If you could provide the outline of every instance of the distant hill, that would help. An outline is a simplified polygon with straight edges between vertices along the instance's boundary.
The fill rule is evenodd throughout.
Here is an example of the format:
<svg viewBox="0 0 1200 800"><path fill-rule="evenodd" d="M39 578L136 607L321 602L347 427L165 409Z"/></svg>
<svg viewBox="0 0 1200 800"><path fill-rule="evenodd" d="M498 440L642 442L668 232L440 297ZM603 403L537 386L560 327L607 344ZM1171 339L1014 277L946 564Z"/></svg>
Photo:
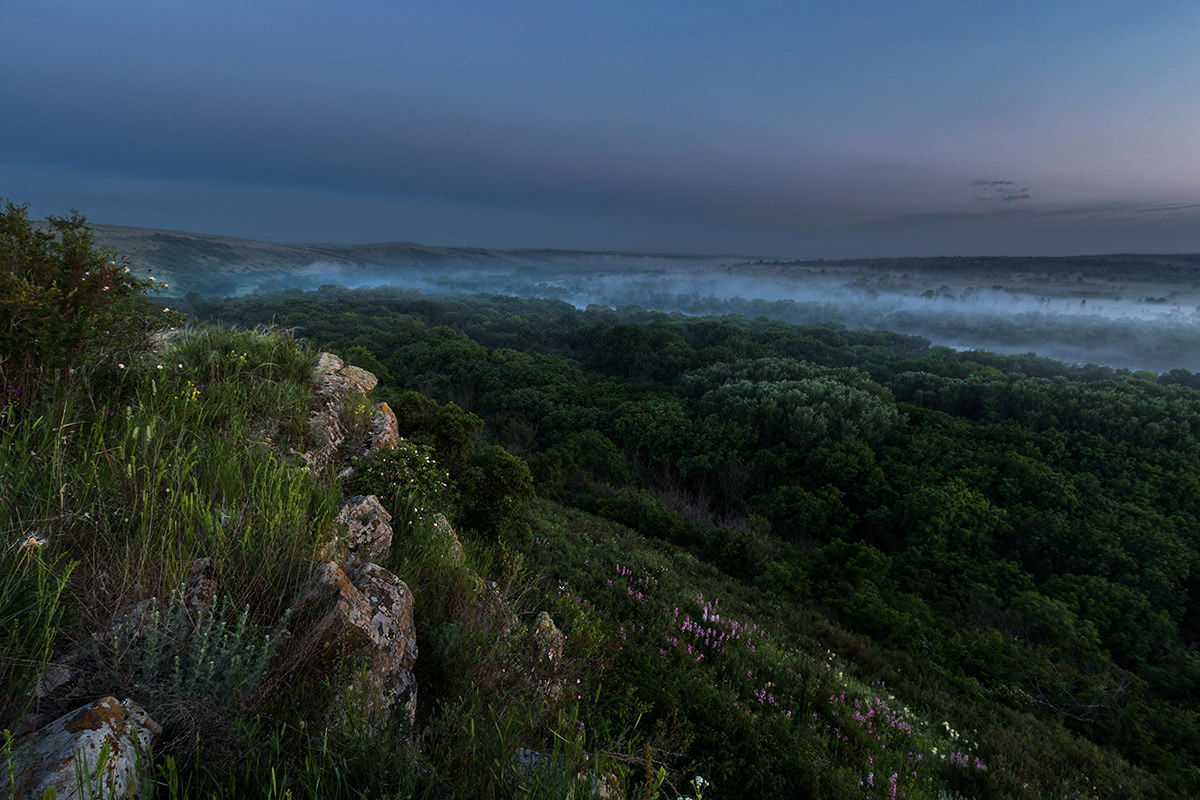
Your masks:
<svg viewBox="0 0 1200 800"><path fill-rule="evenodd" d="M208 295L228 295L268 289L313 288L322 283L345 282L353 285L485 275L511 274L519 270L526 280L551 266L555 275L580 268L589 273L601 262L609 268L627 266L642 272L657 265L676 268L685 263L729 262L741 259L730 257L539 249L495 249L428 246L411 242L359 244L269 242L209 234L95 224L97 242L114 249L128 260L131 268L171 284L171 293L181 295L194 291Z"/></svg>

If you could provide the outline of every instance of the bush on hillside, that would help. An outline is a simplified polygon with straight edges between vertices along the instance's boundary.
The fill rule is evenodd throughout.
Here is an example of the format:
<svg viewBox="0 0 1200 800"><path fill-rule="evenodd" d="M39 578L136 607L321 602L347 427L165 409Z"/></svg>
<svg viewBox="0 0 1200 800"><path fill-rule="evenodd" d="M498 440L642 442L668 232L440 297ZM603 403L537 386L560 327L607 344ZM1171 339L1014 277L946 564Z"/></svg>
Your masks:
<svg viewBox="0 0 1200 800"><path fill-rule="evenodd" d="M23 376L35 377L45 372L69 374L70 368L110 358L145 338L155 326L153 314L142 301L153 280L137 278L113 251L98 247L85 217L72 210L66 217L49 216L43 226L28 219L27 205L16 205L6 199L0 209L0 376L9 384Z"/></svg>

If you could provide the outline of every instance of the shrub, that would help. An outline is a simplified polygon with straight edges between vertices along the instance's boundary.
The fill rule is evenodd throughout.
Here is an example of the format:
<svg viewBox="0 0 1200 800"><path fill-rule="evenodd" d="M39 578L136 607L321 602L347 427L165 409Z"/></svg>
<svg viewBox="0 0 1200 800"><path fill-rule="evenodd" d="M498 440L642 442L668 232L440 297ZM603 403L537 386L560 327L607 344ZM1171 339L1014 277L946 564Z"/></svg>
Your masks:
<svg viewBox="0 0 1200 800"><path fill-rule="evenodd" d="M395 447L375 451L358 462L356 473L347 488L352 493L377 496L394 516L404 519L412 515L419 520L442 506L447 498L449 479L446 472L435 460L430 447L402 439Z"/></svg>
<svg viewBox="0 0 1200 800"><path fill-rule="evenodd" d="M528 520L529 510L528 504L534 493L531 473L525 461L509 453L499 446L491 446L477 455L472 465L464 471L459 483L461 494L461 525L498 539L510 538L523 543L531 537Z"/></svg>
<svg viewBox="0 0 1200 800"><path fill-rule="evenodd" d="M49 216L44 227L39 227L27 217L27 206L5 201L0 213L0 375L13 376L51 370L61 372L90 361L108 358L144 338L154 328L150 311L140 302L153 281L135 277L113 251L97 247L85 217L73 211L66 217Z"/></svg>

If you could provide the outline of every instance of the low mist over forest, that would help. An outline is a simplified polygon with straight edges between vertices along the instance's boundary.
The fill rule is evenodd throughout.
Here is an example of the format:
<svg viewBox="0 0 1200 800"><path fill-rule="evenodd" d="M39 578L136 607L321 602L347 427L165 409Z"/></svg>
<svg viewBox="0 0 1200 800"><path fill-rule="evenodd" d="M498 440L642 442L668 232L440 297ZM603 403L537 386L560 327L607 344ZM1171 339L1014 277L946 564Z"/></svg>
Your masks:
<svg viewBox="0 0 1200 800"><path fill-rule="evenodd" d="M99 225L98 239L130 257L131 267L169 284L168 295L224 296L338 285L350 287L392 285L433 293L480 292L562 300L581 308L594 304L709 315L738 314L801 323L827 322L920 335L953 348L1037 354L1073 363L1090 363L1163 372L1173 369L1200 370L1200 254L1055 257L952 257L838 260L780 260L730 256L433 247L404 242L359 245L271 243L227 237Z"/></svg>

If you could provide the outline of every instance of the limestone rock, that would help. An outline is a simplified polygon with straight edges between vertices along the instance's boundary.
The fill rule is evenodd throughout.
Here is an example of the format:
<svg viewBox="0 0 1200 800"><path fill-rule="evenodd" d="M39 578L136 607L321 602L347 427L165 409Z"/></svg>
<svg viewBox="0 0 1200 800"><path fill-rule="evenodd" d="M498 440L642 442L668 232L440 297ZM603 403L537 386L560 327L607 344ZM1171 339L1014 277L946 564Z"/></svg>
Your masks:
<svg viewBox="0 0 1200 800"><path fill-rule="evenodd" d="M336 373L335 385L341 394L355 391L363 393L370 392L378 383L377 377L369 371L358 367L346 366Z"/></svg>
<svg viewBox="0 0 1200 800"><path fill-rule="evenodd" d="M374 451L396 447L400 440L398 428L398 422L394 412L386 402L381 402L375 406L375 414L373 420L370 441L370 451Z"/></svg>
<svg viewBox="0 0 1200 800"><path fill-rule="evenodd" d="M328 352L322 352L319 357L318 363L314 369L314 381L319 385L342 369L344 364L340 358L333 354Z"/></svg>
<svg viewBox="0 0 1200 800"><path fill-rule="evenodd" d="M412 671L418 654L416 635L413 619L413 597L407 586L393 574L372 562L342 566L330 560L317 567L316 585L301 601L301 609L312 603L327 609L307 629L295 632L306 671L315 676L330 675L344 655L362 655L365 659L365 669L356 673L351 686L345 688L351 692L365 692L371 699L371 708L378 713L377 723L396 718L410 726L415 718L417 687Z"/></svg>
<svg viewBox="0 0 1200 800"><path fill-rule="evenodd" d="M390 525L391 515L379 502L375 495L362 496L358 495L347 501L335 520L337 524L345 526L348 549L352 559L371 560L385 554L390 547L393 536L393 531Z"/></svg>
<svg viewBox="0 0 1200 800"><path fill-rule="evenodd" d="M322 353L313 372L312 380L316 387L320 403L310 422L311 436L318 444L314 449L302 454L302 458L311 469L321 470L330 464L339 449L351 435L352 423L347 413L345 400L350 396L370 392L378 383L376 376L365 369L344 365L340 358L330 353ZM372 448L377 435L374 424L371 436ZM386 436L388 431L382 430L379 435ZM378 406L375 417L379 418Z"/></svg>
<svg viewBox="0 0 1200 800"><path fill-rule="evenodd" d="M140 706L130 700L123 703L110 696L65 714L29 736L15 748L12 759L15 769L12 786L6 771L0 771L0 794L22 798L38 798L52 788L59 800L107 797L140 797L143 789L137 767L146 760L138 753L147 751L161 733L161 728ZM103 749L108 756L101 765L100 758ZM84 786L80 786L79 775L86 776Z"/></svg>

